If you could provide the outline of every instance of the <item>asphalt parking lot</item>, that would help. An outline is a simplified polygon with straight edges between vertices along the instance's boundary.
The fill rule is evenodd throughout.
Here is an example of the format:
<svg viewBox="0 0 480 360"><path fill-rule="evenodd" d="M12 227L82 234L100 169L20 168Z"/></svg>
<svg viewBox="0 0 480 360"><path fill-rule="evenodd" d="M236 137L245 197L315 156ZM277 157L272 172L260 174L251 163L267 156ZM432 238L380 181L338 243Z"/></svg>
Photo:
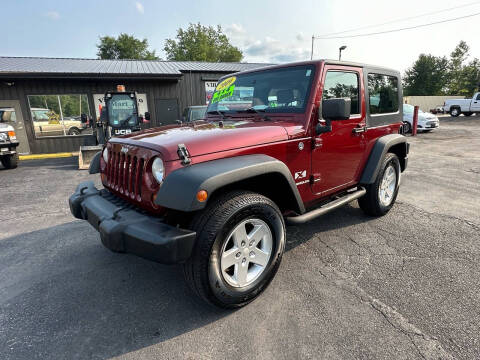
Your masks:
<svg viewBox="0 0 480 360"><path fill-rule="evenodd" d="M300 358L317 359L479 359L480 350L480 117L441 118L441 129L411 139L410 160L397 203L387 216L375 219L365 216L355 203L305 225L288 228L288 248L277 276L263 295L251 304L237 311L224 311L211 308L196 300L184 283L180 267L161 265L128 255L114 254L102 246L95 231L85 222L74 220L68 209L67 198L81 180L98 178L76 170L76 158L21 162L18 169L0 171L0 358L5 359L59 358L64 359L104 358L187 359L239 358L284 359Z"/></svg>

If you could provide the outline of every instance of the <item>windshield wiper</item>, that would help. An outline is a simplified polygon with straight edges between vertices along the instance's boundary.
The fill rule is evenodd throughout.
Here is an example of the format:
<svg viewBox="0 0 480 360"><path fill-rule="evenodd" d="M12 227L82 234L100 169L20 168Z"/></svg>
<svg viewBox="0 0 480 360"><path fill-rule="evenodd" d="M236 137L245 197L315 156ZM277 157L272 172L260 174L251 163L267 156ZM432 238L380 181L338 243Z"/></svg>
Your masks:
<svg viewBox="0 0 480 360"><path fill-rule="evenodd" d="M262 120L269 121L271 120L270 117L265 114L266 110L267 109L256 109L253 107L251 107L246 109L238 111L236 112L243 113L241 112L248 113L252 113L261 114L261 116Z"/></svg>
<svg viewBox="0 0 480 360"><path fill-rule="evenodd" d="M256 113L261 113L261 112L265 113L267 111L264 109L256 109L253 107L248 108L243 110L236 111L239 112Z"/></svg>

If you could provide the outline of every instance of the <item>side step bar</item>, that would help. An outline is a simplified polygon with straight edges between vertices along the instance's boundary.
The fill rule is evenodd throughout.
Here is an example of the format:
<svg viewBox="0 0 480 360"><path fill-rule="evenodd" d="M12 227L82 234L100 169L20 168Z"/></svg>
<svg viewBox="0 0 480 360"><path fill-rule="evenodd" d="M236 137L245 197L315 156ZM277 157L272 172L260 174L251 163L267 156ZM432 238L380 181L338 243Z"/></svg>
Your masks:
<svg viewBox="0 0 480 360"><path fill-rule="evenodd" d="M319 216L323 215L340 207L344 205L365 195L366 191L364 188L359 188L356 191L345 195L322 206L318 208L301 215L288 217L286 219L287 224L292 225L301 224L311 220Z"/></svg>

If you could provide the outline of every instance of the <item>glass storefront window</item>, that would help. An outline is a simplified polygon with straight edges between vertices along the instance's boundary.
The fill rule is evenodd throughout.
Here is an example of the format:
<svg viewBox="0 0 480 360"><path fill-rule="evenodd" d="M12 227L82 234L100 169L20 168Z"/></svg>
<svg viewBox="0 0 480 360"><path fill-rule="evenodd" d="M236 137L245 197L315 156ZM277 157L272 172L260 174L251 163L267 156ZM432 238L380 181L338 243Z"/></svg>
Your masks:
<svg viewBox="0 0 480 360"><path fill-rule="evenodd" d="M87 94L72 94L70 95L29 95L28 100L36 137L57 136L67 136L88 135L92 134L91 120L82 123L82 114L86 115L90 120L91 115L89 107Z"/></svg>

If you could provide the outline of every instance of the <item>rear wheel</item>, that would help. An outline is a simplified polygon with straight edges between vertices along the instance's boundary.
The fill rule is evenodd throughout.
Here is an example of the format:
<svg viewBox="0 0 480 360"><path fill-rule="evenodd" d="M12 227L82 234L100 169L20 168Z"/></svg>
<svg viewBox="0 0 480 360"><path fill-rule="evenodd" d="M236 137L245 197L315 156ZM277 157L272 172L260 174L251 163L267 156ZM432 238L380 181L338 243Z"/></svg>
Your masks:
<svg viewBox="0 0 480 360"><path fill-rule="evenodd" d="M383 161L376 179L373 184L370 184L366 186L367 193L361 198L358 201L360 208L367 214L373 216L380 216L384 215L393 207L398 193L400 174L400 165L398 157L392 153L387 153Z"/></svg>
<svg viewBox="0 0 480 360"><path fill-rule="evenodd" d="M191 258L184 265L184 272L187 281L196 294L206 301L218 306L228 308L236 308L246 305L263 292L273 278L279 267L285 246L285 227L282 215L277 206L269 199L259 194L248 192L229 192L218 198L194 218L191 228L198 234Z"/></svg>
<svg viewBox="0 0 480 360"><path fill-rule="evenodd" d="M18 165L18 154L12 154L14 155L9 155L1 156L0 159L1 162L4 167L8 169L16 168Z"/></svg>
<svg viewBox="0 0 480 360"><path fill-rule="evenodd" d="M458 117L460 114L460 109L456 107L454 108L452 108L450 112L450 115L453 117Z"/></svg>
<svg viewBox="0 0 480 360"><path fill-rule="evenodd" d="M81 133L79 129L75 128L70 128L69 133L69 135L80 135L80 133Z"/></svg>

